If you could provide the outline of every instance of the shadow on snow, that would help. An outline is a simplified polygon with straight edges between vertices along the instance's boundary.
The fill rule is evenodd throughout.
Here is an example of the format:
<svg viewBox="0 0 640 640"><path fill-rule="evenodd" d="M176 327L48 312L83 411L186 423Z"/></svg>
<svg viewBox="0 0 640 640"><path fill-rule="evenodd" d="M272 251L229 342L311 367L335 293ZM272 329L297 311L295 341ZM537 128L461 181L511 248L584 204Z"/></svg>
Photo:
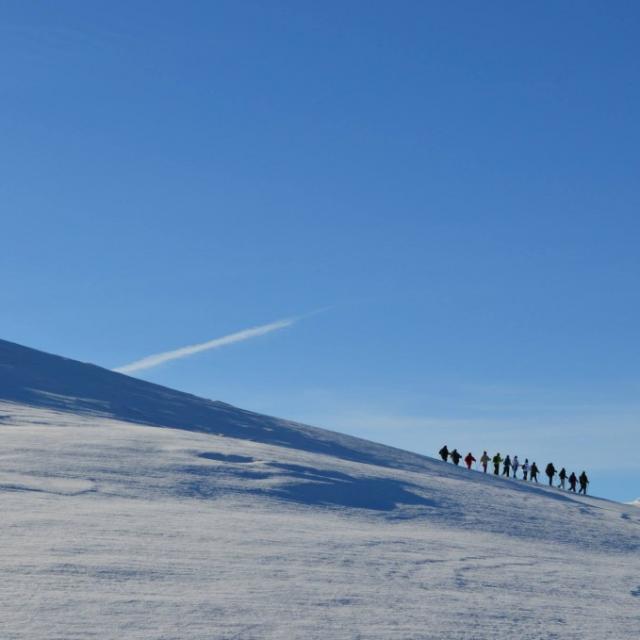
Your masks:
<svg viewBox="0 0 640 640"><path fill-rule="evenodd" d="M399 505L416 505L430 507L438 506L435 502L427 499L411 491L412 486L392 479L354 476L343 473L290 464L273 463L269 466L285 471L285 477L303 482L287 482L284 486L274 489L271 493L278 497L310 505L330 505L346 507L370 509L380 511L392 511Z"/></svg>
<svg viewBox="0 0 640 640"><path fill-rule="evenodd" d="M414 492L418 487L392 479L355 476L340 472L292 464L272 462L259 470L237 466L211 467L193 466L181 469L191 477L182 487L181 494L192 497L209 498L221 494L219 478L224 475L247 480L274 480L278 483L271 487L247 487L247 493L289 501L307 505L345 507L390 512L400 505L413 505L432 508L440 506L437 502L428 499ZM203 454L199 456L217 460L243 457L218 454Z"/></svg>

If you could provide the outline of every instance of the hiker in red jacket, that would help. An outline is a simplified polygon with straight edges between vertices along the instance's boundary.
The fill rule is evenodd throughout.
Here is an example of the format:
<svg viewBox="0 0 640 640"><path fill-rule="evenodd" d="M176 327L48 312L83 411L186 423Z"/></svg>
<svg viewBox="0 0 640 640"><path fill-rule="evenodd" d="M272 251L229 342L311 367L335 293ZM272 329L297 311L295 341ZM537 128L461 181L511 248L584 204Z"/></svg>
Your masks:
<svg viewBox="0 0 640 640"><path fill-rule="evenodd" d="M476 462L476 460L473 456L471 452L470 451L464 459L468 469L471 470L472 464L474 462Z"/></svg>

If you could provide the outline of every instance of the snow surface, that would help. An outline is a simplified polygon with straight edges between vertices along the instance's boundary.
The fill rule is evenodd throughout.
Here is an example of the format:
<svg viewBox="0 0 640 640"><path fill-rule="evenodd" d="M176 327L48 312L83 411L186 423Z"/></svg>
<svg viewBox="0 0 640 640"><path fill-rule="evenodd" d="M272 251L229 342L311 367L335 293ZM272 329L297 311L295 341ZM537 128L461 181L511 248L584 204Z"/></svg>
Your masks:
<svg viewBox="0 0 640 640"><path fill-rule="evenodd" d="M438 461L350 437L242 411L89 366L0 342L0 497L3 507L0 543L0 636L1 640L143 639L485 639L637 639L640 622L640 512L631 506L466 471Z"/></svg>

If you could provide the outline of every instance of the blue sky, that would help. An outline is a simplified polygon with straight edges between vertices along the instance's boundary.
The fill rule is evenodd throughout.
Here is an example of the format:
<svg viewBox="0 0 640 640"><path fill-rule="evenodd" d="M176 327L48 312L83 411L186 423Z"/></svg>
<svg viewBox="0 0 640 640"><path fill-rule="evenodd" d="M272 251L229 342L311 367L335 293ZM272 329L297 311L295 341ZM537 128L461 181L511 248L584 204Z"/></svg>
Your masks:
<svg viewBox="0 0 640 640"><path fill-rule="evenodd" d="M0 203L3 225L1 338L114 368L148 356L324 309L276 331L138 372L139 377L260 411L308 422L430 454L446 442L465 451L497 450L592 471L594 493L629 500L640 496L639 237L640 171L640 8L636 2L204 2L5 1L0 9Z"/></svg>

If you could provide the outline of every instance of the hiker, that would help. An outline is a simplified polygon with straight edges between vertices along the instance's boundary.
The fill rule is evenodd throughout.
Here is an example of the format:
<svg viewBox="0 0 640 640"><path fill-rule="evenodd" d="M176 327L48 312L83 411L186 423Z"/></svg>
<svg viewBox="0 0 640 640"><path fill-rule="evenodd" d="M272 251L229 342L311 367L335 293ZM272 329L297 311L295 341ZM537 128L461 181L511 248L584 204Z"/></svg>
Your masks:
<svg viewBox="0 0 640 640"><path fill-rule="evenodd" d="M589 484L589 480L584 470L583 470L579 478L580 488L579 493L580 493L586 496L587 494L587 485Z"/></svg>
<svg viewBox="0 0 640 640"><path fill-rule="evenodd" d="M549 486L553 486L552 485L553 478L556 473L556 470L553 464L553 463L550 462L546 467L546 468L545 472L549 479Z"/></svg>
<svg viewBox="0 0 640 640"><path fill-rule="evenodd" d="M573 471L569 477L570 492L571 491L575 493L576 492L576 488L577 478L574 472Z"/></svg>
<svg viewBox="0 0 640 640"><path fill-rule="evenodd" d="M476 460L473 456L471 452L470 451L464 459L468 469L471 470L472 464L474 462L476 462Z"/></svg>
<svg viewBox="0 0 640 640"><path fill-rule="evenodd" d="M486 473L487 471L488 463L490 462L490 458L488 455L486 450L485 450L480 460L483 468L483 472Z"/></svg>
<svg viewBox="0 0 640 640"><path fill-rule="evenodd" d="M494 475L499 475L499 468L502 461L503 460L499 452L493 457L492 461L494 465Z"/></svg>
<svg viewBox="0 0 640 640"><path fill-rule="evenodd" d="M462 456L454 447L454 450L449 454L451 458L451 459L456 466L458 466L460 461L462 457Z"/></svg>
<svg viewBox="0 0 640 640"><path fill-rule="evenodd" d="M446 445L444 445L439 452L440 457L441 457L444 462L447 462L449 455L449 451Z"/></svg>
<svg viewBox="0 0 640 640"><path fill-rule="evenodd" d="M528 474L530 466L527 458L525 461L522 465L523 477L523 481L527 481Z"/></svg>
<svg viewBox="0 0 640 640"><path fill-rule="evenodd" d="M502 475L507 477L507 479L510 475L511 461L509 454L508 456L508 453L504 460L503 467L503 471Z"/></svg>
<svg viewBox="0 0 640 640"><path fill-rule="evenodd" d="M534 482L538 483L538 481L537 477L539 473L539 469L534 461L531 466L530 472L531 482L536 481Z"/></svg>
<svg viewBox="0 0 640 640"><path fill-rule="evenodd" d="M558 488L565 489L565 483L567 476L567 474L565 468L563 467L559 473L558 475L560 480L560 485L559 483Z"/></svg>
<svg viewBox="0 0 640 640"><path fill-rule="evenodd" d="M513 476L515 479L517 476L517 472L520 467L520 463L517 455L515 455L512 462Z"/></svg>

